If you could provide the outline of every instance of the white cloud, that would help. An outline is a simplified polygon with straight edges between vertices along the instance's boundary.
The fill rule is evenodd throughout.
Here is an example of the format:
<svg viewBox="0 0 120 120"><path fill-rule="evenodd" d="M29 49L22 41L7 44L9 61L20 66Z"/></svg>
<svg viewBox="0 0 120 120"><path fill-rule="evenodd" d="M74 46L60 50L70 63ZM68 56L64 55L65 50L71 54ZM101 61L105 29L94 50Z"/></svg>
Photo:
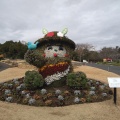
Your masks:
<svg viewBox="0 0 120 120"><path fill-rule="evenodd" d="M37 0L0 0L0 43L3 43L8 40L17 40L31 41L33 42L40 38L44 36L42 33L42 28L45 28L49 30L47 31L61 31L63 28L68 27L69 32L68 30L67 36L71 39L76 43L88 43L93 45L98 49L104 46L115 46L120 45L120 39L119 41L120 35L120 23L119 25L120 17L120 13L119 15L120 7L120 1L118 0L59 0L61 1L55 0L43 0L45 1Z"/></svg>

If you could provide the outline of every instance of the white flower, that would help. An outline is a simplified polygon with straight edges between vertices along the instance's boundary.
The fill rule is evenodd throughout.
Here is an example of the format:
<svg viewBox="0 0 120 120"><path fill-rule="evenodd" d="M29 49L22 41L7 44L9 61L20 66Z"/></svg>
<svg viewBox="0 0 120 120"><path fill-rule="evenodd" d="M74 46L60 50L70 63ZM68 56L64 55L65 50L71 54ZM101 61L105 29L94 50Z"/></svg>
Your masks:
<svg viewBox="0 0 120 120"><path fill-rule="evenodd" d="M58 31L57 36L62 37L64 36L63 33L59 32Z"/></svg>
<svg viewBox="0 0 120 120"><path fill-rule="evenodd" d="M46 84L48 85L52 83L54 81L60 80L60 79L68 74L70 66L68 66L68 68L63 72L58 72L52 75L46 77L45 80Z"/></svg>

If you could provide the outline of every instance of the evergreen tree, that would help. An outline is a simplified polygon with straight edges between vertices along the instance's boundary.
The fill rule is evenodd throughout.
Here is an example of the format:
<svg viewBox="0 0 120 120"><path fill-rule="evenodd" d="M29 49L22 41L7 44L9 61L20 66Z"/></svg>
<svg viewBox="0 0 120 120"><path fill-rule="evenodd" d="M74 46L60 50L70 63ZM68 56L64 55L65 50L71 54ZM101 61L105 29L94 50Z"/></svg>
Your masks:
<svg viewBox="0 0 120 120"><path fill-rule="evenodd" d="M18 59L16 58L20 59L23 59L24 57L25 52L26 54L27 49L27 45L22 44L19 40L19 42L13 42L11 39L10 41L6 41L4 44L0 44L0 53L5 55L7 57L5 58Z"/></svg>

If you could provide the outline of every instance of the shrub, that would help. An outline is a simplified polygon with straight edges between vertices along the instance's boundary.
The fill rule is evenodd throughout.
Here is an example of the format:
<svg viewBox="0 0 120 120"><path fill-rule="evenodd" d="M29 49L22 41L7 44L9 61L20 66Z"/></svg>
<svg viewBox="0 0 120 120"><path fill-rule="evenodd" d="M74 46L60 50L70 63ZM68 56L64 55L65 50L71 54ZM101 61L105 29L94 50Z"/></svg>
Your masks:
<svg viewBox="0 0 120 120"><path fill-rule="evenodd" d="M25 98L29 99L30 97L31 99L30 93L29 93L25 95Z"/></svg>
<svg viewBox="0 0 120 120"><path fill-rule="evenodd" d="M107 96L107 93L102 93L102 96L105 97Z"/></svg>
<svg viewBox="0 0 120 120"><path fill-rule="evenodd" d="M76 104L80 102L80 100L77 96L76 98L75 96L74 103L76 103Z"/></svg>
<svg viewBox="0 0 120 120"><path fill-rule="evenodd" d="M21 86L17 86L16 89L18 91L22 90L21 89Z"/></svg>
<svg viewBox="0 0 120 120"><path fill-rule="evenodd" d="M47 93L47 90L46 89L42 89L41 92L42 96L43 95Z"/></svg>
<svg viewBox="0 0 120 120"><path fill-rule="evenodd" d="M86 101L86 98L82 98L79 100L83 103L87 102Z"/></svg>
<svg viewBox="0 0 120 120"><path fill-rule="evenodd" d="M88 81L86 77L85 73L81 72L77 72L75 73L69 73L67 76L67 84L68 86L76 89L76 88L80 89L78 88L83 88L83 89L87 87L87 81Z"/></svg>
<svg viewBox="0 0 120 120"><path fill-rule="evenodd" d="M81 94L81 91L79 90L75 90L74 93L76 96Z"/></svg>
<svg viewBox="0 0 120 120"><path fill-rule="evenodd" d="M46 106L50 106L52 104L52 100L46 100L45 103Z"/></svg>
<svg viewBox="0 0 120 120"><path fill-rule="evenodd" d="M56 95L60 95L61 94L61 90L57 89L55 92Z"/></svg>
<svg viewBox="0 0 120 120"><path fill-rule="evenodd" d="M59 101L64 100L63 96L61 95L60 95L58 96L58 100L61 100Z"/></svg>
<svg viewBox="0 0 120 120"><path fill-rule="evenodd" d="M90 87L91 90L94 91L97 89L94 87Z"/></svg>
<svg viewBox="0 0 120 120"><path fill-rule="evenodd" d="M32 98L30 100L29 98L28 104L31 105L35 104L36 100Z"/></svg>
<svg viewBox="0 0 120 120"><path fill-rule="evenodd" d="M42 75L35 71L27 71L25 74L25 75L24 81L26 88L31 89L35 89L39 87L42 87L44 83L44 81Z"/></svg>
<svg viewBox="0 0 120 120"><path fill-rule="evenodd" d="M5 91L5 95L11 94L11 90L7 89Z"/></svg>
<svg viewBox="0 0 120 120"><path fill-rule="evenodd" d="M91 91L90 90L89 95L93 96L91 95L95 95L95 91Z"/></svg>
<svg viewBox="0 0 120 120"><path fill-rule="evenodd" d="M7 102L12 102L13 98L14 97L8 97L4 100Z"/></svg>

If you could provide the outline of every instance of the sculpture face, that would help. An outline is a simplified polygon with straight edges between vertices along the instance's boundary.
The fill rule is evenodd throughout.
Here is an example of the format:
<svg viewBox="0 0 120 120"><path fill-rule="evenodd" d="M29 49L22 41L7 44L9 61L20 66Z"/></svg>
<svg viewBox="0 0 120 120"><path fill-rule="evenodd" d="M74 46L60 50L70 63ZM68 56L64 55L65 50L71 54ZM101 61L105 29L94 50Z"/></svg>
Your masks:
<svg viewBox="0 0 120 120"><path fill-rule="evenodd" d="M49 46L45 49L44 54L45 52L45 57L65 57L66 51L66 49L62 46L58 46L52 45L54 46Z"/></svg>

